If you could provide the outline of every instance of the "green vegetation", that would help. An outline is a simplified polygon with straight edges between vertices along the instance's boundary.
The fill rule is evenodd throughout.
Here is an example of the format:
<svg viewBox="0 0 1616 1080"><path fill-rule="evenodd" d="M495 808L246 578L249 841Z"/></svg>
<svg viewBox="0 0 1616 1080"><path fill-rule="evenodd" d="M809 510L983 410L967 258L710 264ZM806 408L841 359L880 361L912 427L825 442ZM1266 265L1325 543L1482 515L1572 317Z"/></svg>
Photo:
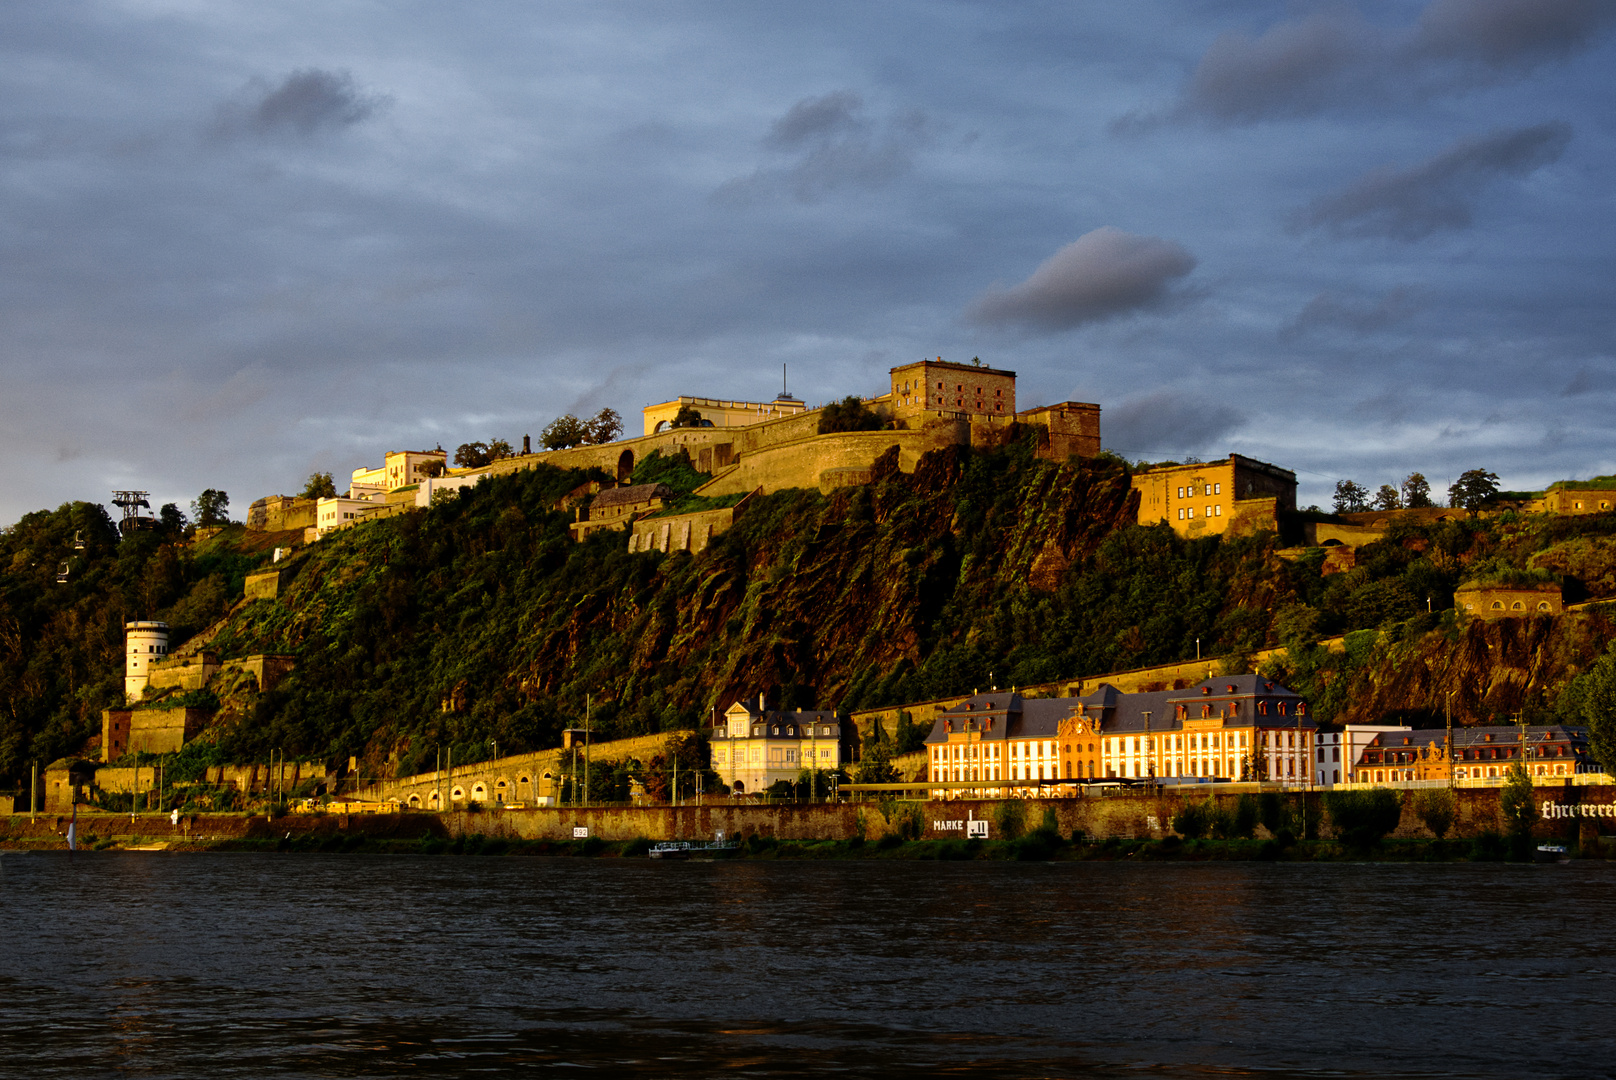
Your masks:
<svg viewBox="0 0 1616 1080"><path fill-rule="evenodd" d="M1368 790L1329 791L1324 794L1324 803L1334 830L1344 844L1360 853L1371 850L1399 826L1402 810L1402 796L1395 790L1377 789Z"/></svg>
<svg viewBox="0 0 1616 1080"><path fill-rule="evenodd" d="M828 404L821 411L817 429L819 434L881 430L885 426L880 417L874 412L857 396L848 396L841 401Z"/></svg>
<svg viewBox="0 0 1616 1080"><path fill-rule="evenodd" d="M280 600L240 605L212 641L227 656L280 651L298 656L297 671L257 701L216 691L226 709L205 738L233 760L266 760L269 749L328 762L359 756L364 771L427 769L443 747L462 762L557 745L561 728L580 723L589 699L597 739L708 726L713 709L762 692L772 705L848 709L906 704L991 686L1020 686L1193 658L1198 647L1224 670L1245 667L1257 649L1283 647L1261 670L1307 696L1318 719L1399 720L1438 726L1451 703L1455 723L1570 717L1596 726L1596 752L1615 756L1616 661L1599 662L1616 631L1608 606L1554 619L1466 620L1450 608L1462 580L1564 579L1567 600L1616 598L1616 516L1475 519L1396 523L1381 541L1358 548L1354 569L1324 576L1322 550L1282 559L1280 536L1182 538L1166 527L1136 527L1127 464L1111 456L1055 463L1036 457L1034 432L995 451L933 451L906 475L890 452L874 465L874 483L834 491L790 490L754 498L738 522L701 553L626 552L620 533L572 542L560 500L594 474L540 467L490 479L428 509L343 530L293 558ZM168 620L176 647L233 609L246 573L267 561L259 536L234 526L195 546L160 527L121 540L102 507L74 504L28 516L0 536L0 774L14 784L27 766L83 751L99 729L99 710L121 700L121 624L137 617ZM677 508L708 478L684 454L639 460L632 482L668 484ZM887 759L920 746L927 728L904 714L883 737ZM621 792L626 778L603 773L590 790ZM1240 836L1250 829L1235 819L1205 833ZM1340 649L1321 640L1345 633Z"/></svg>

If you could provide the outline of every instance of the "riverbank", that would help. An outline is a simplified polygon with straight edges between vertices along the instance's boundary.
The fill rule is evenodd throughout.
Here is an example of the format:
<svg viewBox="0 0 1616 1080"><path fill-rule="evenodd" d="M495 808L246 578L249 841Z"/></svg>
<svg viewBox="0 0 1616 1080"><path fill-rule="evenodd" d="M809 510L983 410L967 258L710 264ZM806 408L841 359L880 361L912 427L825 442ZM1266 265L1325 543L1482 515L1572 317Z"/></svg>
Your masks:
<svg viewBox="0 0 1616 1080"><path fill-rule="evenodd" d="M952 800L813 803L712 802L685 806L602 806L379 814L108 814L80 808L76 824L80 849L389 851L434 852L503 845L506 851L548 854L623 852L635 844L661 840L709 841L720 837L745 843L751 857L762 857L770 844L785 845L790 857L859 857L899 850L914 858L1024 857L1055 858L1330 858L1337 845L1327 797L1317 793L1205 796L1166 791L1071 799ZM1494 788L1455 791L1440 823L1411 796L1392 808L1385 850L1440 851L1438 858L1471 857L1459 849L1490 853L1508 829ZM1616 788L1544 786L1533 792L1541 815L1530 838L1603 855L1616 835ZM65 849L68 815L0 817L0 849ZM1419 843L1451 845L1421 849Z"/></svg>
<svg viewBox="0 0 1616 1080"><path fill-rule="evenodd" d="M939 839L905 840L892 833L873 843L860 840L784 840L754 835L720 857L725 860L797 861L854 860L926 861L1167 862L1358 862L1427 863L1532 861L1537 839L1493 834L1458 839L1389 839L1361 848L1330 840L1296 840L1288 837L1256 839L1183 839L1173 834L1158 840L1072 837L1036 832L1013 840ZM160 839L143 835L112 837L85 833L79 851L320 853L474 857L647 858L654 841L642 837L626 841L524 839L478 833L449 836L426 830L411 838L394 829L302 831L272 835L261 829L246 829L239 835ZM1596 837L1590 843L1566 845L1568 859L1616 860L1616 837ZM61 851L66 844L43 837L4 844L6 852Z"/></svg>

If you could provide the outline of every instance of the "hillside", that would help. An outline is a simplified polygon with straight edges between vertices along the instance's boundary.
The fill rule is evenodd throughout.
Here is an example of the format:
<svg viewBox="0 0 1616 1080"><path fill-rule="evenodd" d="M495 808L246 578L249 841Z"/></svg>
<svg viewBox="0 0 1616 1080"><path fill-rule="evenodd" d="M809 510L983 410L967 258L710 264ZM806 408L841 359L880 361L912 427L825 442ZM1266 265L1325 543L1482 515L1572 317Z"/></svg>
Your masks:
<svg viewBox="0 0 1616 1080"><path fill-rule="evenodd" d="M1184 540L1165 527L1136 527L1126 464L1109 456L1057 464L1036 457L1030 441L991 451L935 450L909 475L885 458L870 486L782 492L754 499L736 525L700 554L629 553L618 532L574 544L556 504L586 476L542 467L488 481L426 511L378 521L333 535L293 558L280 599L238 604L243 574L264 562L265 537L234 529L202 545L147 533L120 542L101 508L81 503L30 516L0 537L0 772L10 776L82 746L121 689L120 625L128 617L164 618L176 627L175 645L236 605L211 642L226 655L284 651L298 655L298 670L274 691L225 711L206 737L218 755L258 761L269 751L340 761L357 754L372 774L429 767L438 745L453 745L457 761L550 746L588 711L602 738L688 726L738 697L764 694L773 705L857 708L1137 667L1202 654L1239 668L1254 649L1283 641L1291 652L1268 670L1316 700L1319 716L1363 720L1395 715L1438 724L1449 690L1459 720L1550 713L1567 681L1601 654L1616 631L1601 607L1556 618L1471 622L1449 611L1454 587L1467 576L1546 571L1570 575L1567 598L1616 594L1616 522L1606 518L1505 518L1403 525L1359 552L1356 569L1323 577L1321 550L1288 562L1273 535ZM702 479L682 461L651 461L635 479L674 479L684 491ZM80 530L89 540L67 585L54 582L56 554ZM1310 648L1321 634L1360 629L1343 655Z"/></svg>

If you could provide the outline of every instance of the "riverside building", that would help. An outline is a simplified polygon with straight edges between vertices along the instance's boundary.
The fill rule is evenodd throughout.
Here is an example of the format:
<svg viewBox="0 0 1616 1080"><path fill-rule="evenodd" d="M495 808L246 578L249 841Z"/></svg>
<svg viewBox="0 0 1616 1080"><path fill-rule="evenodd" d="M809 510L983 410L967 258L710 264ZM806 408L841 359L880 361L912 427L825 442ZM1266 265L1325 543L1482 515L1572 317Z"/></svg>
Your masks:
<svg viewBox="0 0 1616 1080"><path fill-rule="evenodd" d="M1265 780L1296 784L1308 784L1316 727L1305 700L1291 690L1256 675L1211 678L1185 689L1127 694L1106 683L1084 698L1024 698L1015 692L979 694L939 713L926 739L929 781L1037 787L1068 782L1125 779L1178 783L1223 780Z"/></svg>
<svg viewBox="0 0 1616 1080"><path fill-rule="evenodd" d="M736 701L726 712L720 725L714 729L711 741L711 767L735 794L758 794L780 781L795 782L804 769L823 771L838 769L844 761L842 726L835 713L828 711L766 711L761 696L756 703Z"/></svg>

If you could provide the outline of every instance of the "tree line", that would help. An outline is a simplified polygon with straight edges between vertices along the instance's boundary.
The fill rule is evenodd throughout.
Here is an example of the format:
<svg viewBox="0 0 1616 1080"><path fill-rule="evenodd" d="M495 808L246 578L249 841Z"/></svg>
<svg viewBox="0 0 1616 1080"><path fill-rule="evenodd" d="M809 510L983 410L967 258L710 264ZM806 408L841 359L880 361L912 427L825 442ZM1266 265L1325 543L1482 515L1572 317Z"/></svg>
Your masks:
<svg viewBox="0 0 1616 1080"><path fill-rule="evenodd" d="M1366 487L1348 479L1336 482L1333 503L1334 513L1344 513L1429 508L1440 505L1432 499L1429 481L1420 472L1413 472L1398 485L1384 484L1372 495ZM1483 469L1474 469L1464 472L1448 490L1448 506L1467 510L1473 514L1499 495L1498 475Z"/></svg>

